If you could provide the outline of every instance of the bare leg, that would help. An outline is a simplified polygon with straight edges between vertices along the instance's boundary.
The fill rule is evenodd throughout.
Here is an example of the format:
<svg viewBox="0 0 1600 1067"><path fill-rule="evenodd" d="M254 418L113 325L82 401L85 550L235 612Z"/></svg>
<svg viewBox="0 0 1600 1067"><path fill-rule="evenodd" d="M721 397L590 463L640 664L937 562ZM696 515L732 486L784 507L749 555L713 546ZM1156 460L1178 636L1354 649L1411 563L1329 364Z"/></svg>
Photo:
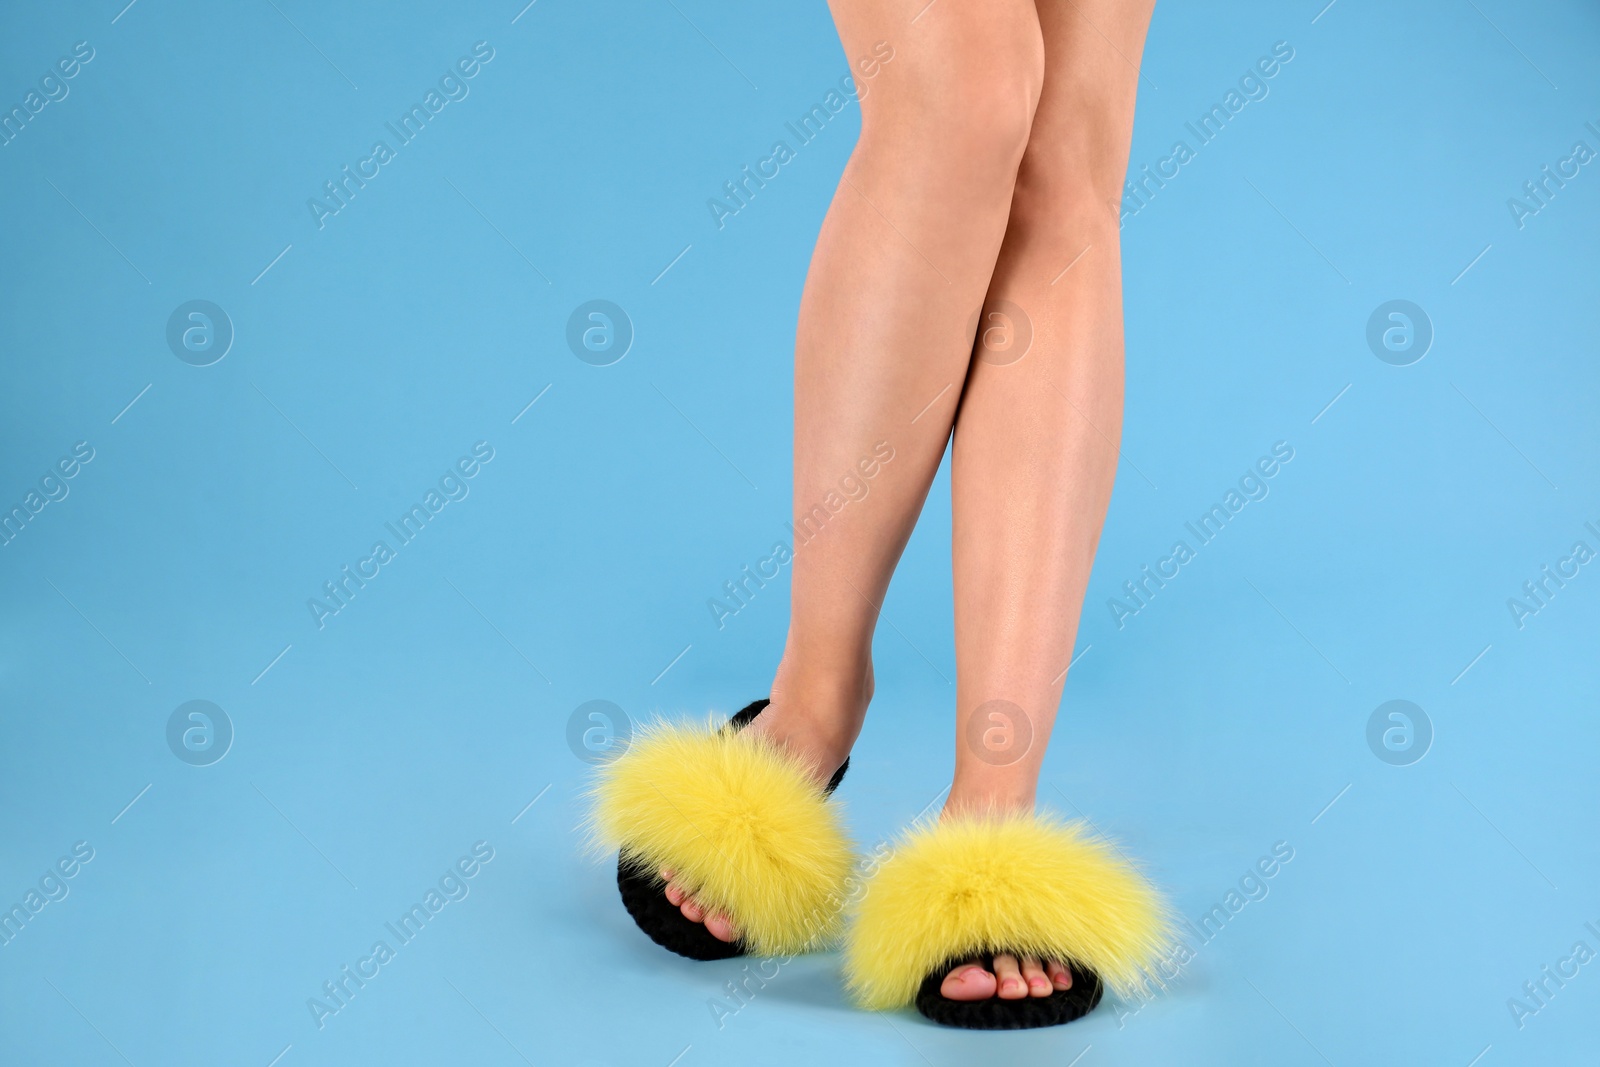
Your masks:
<svg viewBox="0 0 1600 1067"><path fill-rule="evenodd" d="M870 652L877 611L945 449L970 358L972 321L989 287L1007 224L1016 172L1028 137L1042 77L1042 47L1033 0L991 0L981 5L948 4L913 25L903 4L887 0L832 0L833 14L850 63L893 50L871 81L862 77L862 132L819 235L801 305L796 347L794 519L796 530L790 629L768 709L751 725L810 762L820 782L844 760L859 732L873 685ZM731 939L737 933L722 917L708 916L674 883L667 896L717 936Z"/></svg>
<svg viewBox="0 0 1600 1067"><path fill-rule="evenodd" d="M1010 221L984 312L1002 345L987 351L981 340L956 425L952 476L958 708L955 777L945 812L1033 809L1039 774L1074 645L1081 606L1116 471L1123 399L1123 332L1117 207L1129 155L1139 60L1154 0L1039 0L1046 59L1044 88L1016 186ZM955 999L1040 995L1071 984L1065 970L1051 961L999 957L993 975L974 963L953 970L944 983L944 994ZM1031 344L1019 360L1015 345L1031 326Z"/></svg>

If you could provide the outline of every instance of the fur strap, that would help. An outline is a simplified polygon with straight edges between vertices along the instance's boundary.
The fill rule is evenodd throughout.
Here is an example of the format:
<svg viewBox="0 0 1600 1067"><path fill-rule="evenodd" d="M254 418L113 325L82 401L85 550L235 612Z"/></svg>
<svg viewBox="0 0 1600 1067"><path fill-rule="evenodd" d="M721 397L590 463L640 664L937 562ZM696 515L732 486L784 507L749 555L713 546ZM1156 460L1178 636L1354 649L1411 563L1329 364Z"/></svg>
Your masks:
<svg viewBox="0 0 1600 1067"><path fill-rule="evenodd" d="M909 831L866 884L847 943L845 967L848 984L863 1007L880 1011L911 1004L924 978L950 961L1007 951L1073 963L1098 973L1111 989L1124 994L1134 989L1167 945L1168 923L1164 906L1150 885L1105 842L1092 839L1082 826L1045 817L994 817L947 820Z"/></svg>
<svg viewBox="0 0 1600 1067"><path fill-rule="evenodd" d="M602 766L593 795L591 842L599 849L619 848L624 861L652 874L669 868L709 912L725 913L754 953L785 956L807 950L837 937L852 860L849 842L822 788L799 761L771 743L747 731L720 730L714 722L704 726L658 723L637 732L625 753Z"/></svg>

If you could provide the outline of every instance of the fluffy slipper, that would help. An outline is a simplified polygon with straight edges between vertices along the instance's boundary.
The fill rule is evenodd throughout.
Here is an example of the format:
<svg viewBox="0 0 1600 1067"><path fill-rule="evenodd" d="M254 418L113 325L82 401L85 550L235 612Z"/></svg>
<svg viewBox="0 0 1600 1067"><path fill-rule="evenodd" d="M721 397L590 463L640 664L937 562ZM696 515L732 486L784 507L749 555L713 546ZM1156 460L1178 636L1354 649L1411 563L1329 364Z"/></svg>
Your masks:
<svg viewBox="0 0 1600 1067"><path fill-rule="evenodd" d="M819 789L800 762L774 745L741 731L770 703L763 698L746 707L722 727L657 724L640 732L621 756L602 766L594 793L592 837L597 848L618 848L618 885L624 904L638 926L660 946L695 960L723 959L750 953L772 956L800 953L837 937L852 858L849 843L826 799L843 779L849 760ZM660 870L670 868L707 912L726 915L742 936L726 943L683 915L665 896Z"/></svg>
<svg viewBox="0 0 1600 1067"><path fill-rule="evenodd" d="M1120 994L1132 994L1169 943L1165 907L1150 886L1104 842L1093 840L1080 826L1035 816L948 820L910 831L865 885L846 944L846 979L861 1006L875 1011L912 1005L935 1022L972 1029L1017 1029L1066 1023L1090 1011L1100 998L1103 985ZM1048 997L1013 1000L952 1001L939 994L944 974L969 959L991 959L997 952L1062 961L1072 970L1073 986Z"/></svg>

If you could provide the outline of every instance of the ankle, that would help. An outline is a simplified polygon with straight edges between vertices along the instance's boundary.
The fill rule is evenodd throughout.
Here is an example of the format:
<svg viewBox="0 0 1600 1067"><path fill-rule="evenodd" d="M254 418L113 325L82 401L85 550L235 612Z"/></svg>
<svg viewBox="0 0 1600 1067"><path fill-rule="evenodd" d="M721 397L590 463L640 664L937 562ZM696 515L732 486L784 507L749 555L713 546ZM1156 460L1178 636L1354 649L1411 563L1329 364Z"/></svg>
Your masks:
<svg viewBox="0 0 1600 1067"><path fill-rule="evenodd" d="M782 687L775 685L769 705L757 721L764 724L763 732L806 740L810 747L847 754L853 746L864 723L867 699L854 690L843 692L802 686Z"/></svg>
<svg viewBox="0 0 1600 1067"><path fill-rule="evenodd" d="M941 820L971 817L980 818L995 815L1008 817L1029 815L1035 810L1035 783L1019 781L964 782L959 780L953 785L940 815Z"/></svg>
<svg viewBox="0 0 1600 1067"><path fill-rule="evenodd" d="M804 669L786 656L773 681L769 708L756 720L763 732L833 761L833 765L825 768L829 775L850 751L859 735L873 691L873 682L870 658L863 665L819 668L807 664Z"/></svg>
<svg viewBox="0 0 1600 1067"><path fill-rule="evenodd" d="M874 693L874 676L870 653L837 655L825 658L798 655L792 650L787 650L775 674L771 689L771 700L774 705L794 708L796 713L820 720L855 721L857 728Z"/></svg>

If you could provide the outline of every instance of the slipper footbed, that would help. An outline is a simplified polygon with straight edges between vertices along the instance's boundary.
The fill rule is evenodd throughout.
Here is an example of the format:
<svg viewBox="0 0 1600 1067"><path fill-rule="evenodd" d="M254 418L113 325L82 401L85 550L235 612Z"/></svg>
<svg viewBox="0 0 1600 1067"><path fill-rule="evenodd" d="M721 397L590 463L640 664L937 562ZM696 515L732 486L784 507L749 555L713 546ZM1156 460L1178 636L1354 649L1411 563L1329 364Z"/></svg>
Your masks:
<svg viewBox="0 0 1600 1067"><path fill-rule="evenodd" d="M944 977L953 969L972 960L971 956L951 961L930 973L921 984L915 1002L919 1012L934 1022L958 1028L982 1030L1029 1029L1069 1023L1089 1013L1100 1002L1104 987L1097 974L1074 964L1068 964L1073 983L1067 990L1055 990L1047 997L1002 1000L998 996L976 1001L955 1001L940 994ZM993 955L986 955L984 961L987 969L993 970Z"/></svg>

